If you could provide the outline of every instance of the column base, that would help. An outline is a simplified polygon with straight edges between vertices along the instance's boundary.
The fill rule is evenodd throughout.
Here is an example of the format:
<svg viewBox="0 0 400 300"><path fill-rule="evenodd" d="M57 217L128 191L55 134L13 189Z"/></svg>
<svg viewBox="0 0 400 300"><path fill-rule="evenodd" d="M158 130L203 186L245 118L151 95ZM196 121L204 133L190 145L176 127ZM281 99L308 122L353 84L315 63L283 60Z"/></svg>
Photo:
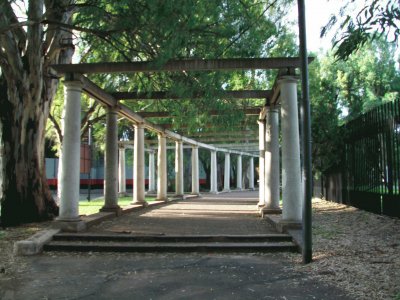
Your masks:
<svg viewBox="0 0 400 300"><path fill-rule="evenodd" d="M229 189L223 189L222 192L224 193L228 193L232 191Z"/></svg>
<svg viewBox="0 0 400 300"><path fill-rule="evenodd" d="M118 197L127 197L128 195L128 193L126 192L119 192L118 195Z"/></svg>
<svg viewBox="0 0 400 300"><path fill-rule="evenodd" d="M85 231L87 228L87 226L85 222L79 218L78 219L70 220L60 219L58 217L54 223L54 227L64 232L76 232Z"/></svg>
<svg viewBox="0 0 400 300"><path fill-rule="evenodd" d="M265 203L263 202L258 202L257 204L257 208L260 210L265 207Z"/></svg>
<svg viewBox="0 0 400 300"><path fill-rule="evenodd" d="M209 191L209 194L214 194L215 195L220 193L217 191Z"/></svg>
<svg viewBox="0 0 400 300"><path fill-rule="evenodd" d="M194 196L201 197L201 194L199 193L190 193L190 195Z"/></svg>
<svg viewBox="0 0 400 300"><path fill-rule="evenodd" d="M116 214L116 216L120 216L122 213L122 208L120 206L110 207L103 206L99 211L102 212L112 212Z"/></svg>
<svg viewBox="0 0 400 300"><path fill-rule="evenodd" d="M174 194L171 198L178 200L182 200L185 199L185 195L183 194Z"/></svg>
<svg viewBox="0 0 400 300"><path fill-rule="evenodd" d="M302 223L298 221L290 220L280 220L277 224L277 230L280 232L286 232L289 230L298 229L302 229Z"/></svg>
<svg viewBox="0 0 400 300"><path fill-rule="evenodd" d="M148 206L148 202L144 201L138 201L136 202L132 202L131 205L142 205L143 207L147 207Z"/></svg>
<svg viewBox="0 0 400 300"><path fill-rule="evenodd" d="M150 190L145 193L147 195L156 195L157 193L158 192L154 190Z"/></svg>
<svg viewBox="0 0 400 300"><path fill-rule="evenodd" d="M261 208L262 213L265 214L282 214L282 209L280 208L269 208L264 206L264 207Z"/></svg>
<svg viewBox="0 0 400 300"><path fill-rule="evenodd" d="M164 198L156 198L155 201L160 201L167 202L170 200L166 197Z"/></svg>

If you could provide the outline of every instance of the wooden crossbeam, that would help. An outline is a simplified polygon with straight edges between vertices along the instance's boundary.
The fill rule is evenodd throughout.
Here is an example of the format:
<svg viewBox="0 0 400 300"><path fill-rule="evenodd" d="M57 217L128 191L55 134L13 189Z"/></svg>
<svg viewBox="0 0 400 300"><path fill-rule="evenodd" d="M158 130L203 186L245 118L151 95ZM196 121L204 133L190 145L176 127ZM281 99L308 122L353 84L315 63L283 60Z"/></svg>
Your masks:
<svg viewBox="0 0 400 300"><path fill-rule="evenodd" d="M83 74L104 73L123 73L146 72L182 71L205 71L228 70L274 69L291 69L300 67L300 59L297 57L278 57L274 58L245 58L223 59L197 59L169 60L164 65L153 61L139 62L115 62L93 63L69 64L59 64L50 66L57 74L75 73ZM313 61L313 57L308 59L309 63Z"/></svg>
<svg viewBox="0 0 400 300"><path fill-rule="evenodd" d="M144 118L166 118L173 117L170 112L164 111L166 112L138 112L138 114ZM241 110L237 110L239 111L243 111L244 114L248 116L255 116L253 115L259 116L260 112L263 107L250 107L252 108L248 108ZM212 116L216 116L224 114L224 111L212 110L211 111L207 111L208 114Z"/></svg>
<svg viewBox="0 0 400 300"><path fill-rule="evenodd" d="M258 132L258 131L245 130L231 131L224 131L220 130L220 131L205 132L192 134L189 134L189 137L195 138L223 136L230 136L247 135L252 136L260 134Z"/></svg>
<svg viewBox="0 0 400 300"><path fill-rule="evenodd" d="M203 98L205 94L204 92L200 92L190 96L178 96L172 92L166 91L154 91L149 93L143 92L116 92L111 94L115 99L120 100L166 100L170 99L174 100L185 99L194 99ZM216 97L235 99L267 99L272 96L272 92L269 90L240 90L236 91L216 91Z"/></svg>

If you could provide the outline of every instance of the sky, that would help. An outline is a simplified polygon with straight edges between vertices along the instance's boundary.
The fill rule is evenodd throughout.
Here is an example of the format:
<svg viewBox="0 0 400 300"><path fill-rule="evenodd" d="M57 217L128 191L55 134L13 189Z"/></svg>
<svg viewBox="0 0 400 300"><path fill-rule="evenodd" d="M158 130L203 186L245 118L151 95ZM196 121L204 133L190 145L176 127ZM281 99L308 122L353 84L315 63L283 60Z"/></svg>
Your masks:
<svg viewBox="0 0 400 300"><path fill-rule="evenodd" d="M330 18L331 14L337 14L343 2L335 0L305 0L306 14L307 43L308 51L316 52L321 49L326 50L330 49L331 45L331 39L333 32L328 37L320 38L320 34L321 28L327 23ZM298 32L297 25L297 17L298 15L296 1L294 1L294 5L291 12L288 17L290 21L296 21L293 31Z"/></svg>

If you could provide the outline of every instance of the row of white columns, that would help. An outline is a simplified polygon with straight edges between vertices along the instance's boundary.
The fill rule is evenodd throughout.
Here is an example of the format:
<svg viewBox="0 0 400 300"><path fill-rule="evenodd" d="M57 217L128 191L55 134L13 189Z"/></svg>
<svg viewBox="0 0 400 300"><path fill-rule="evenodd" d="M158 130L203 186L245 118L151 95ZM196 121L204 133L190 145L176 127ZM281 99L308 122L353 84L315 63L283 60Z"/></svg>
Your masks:
<svg viewBox="0 0 400 300"><path fill-rule="evenodd" d="M157 199L164 200L167 198L166 189L166 166L165 139L160 136L159 141L160 142L158 152L158 170L157 174L159 175L157 185ZM183 189L183 159L182 142L176 142L176 154L175 158L176 178L176 196L181 196L184 194ZM199 194L199 171L198 148L197 146L192 146L192 194ZM125 148L121 147L119 150L119 194L126 194L126 188L125 184L126 180L125 173ZM218 193L217 180L217 152L212 149L211 156L210 193ZM155 193L155 152L151 149L149 152L149 185L148 193ZM230 192L230 153L225 153L224 180L224 192ZM248 175L249 181L249 189L254 189L254 159L251 157L249 161ZM237 161L237 170L238 172L236 188L240 190L242 187L242 158L240 154ZM134 174L134 178L138 175Z"/></svg>
<svg viewBox="0 0 400 300"><path fill-rule="evenodd" d="M293 77L282 77L278 82L280 85L280 99L281 104L280 111L282 124L281 128L282 142L281 146L282 160L282 223L297 224L301 222L302 216L301 210L303 197L301 191L300 152L297 98L297 80ZM280 170L279 147L279 107L272 106L267 109L266 118L259 121L260 159L259 171L260 173L260 187L259 206L264 213L276 213L280 211L279 200L280 202Z"/></svg>
<svg viewBox="0 0 400 300"><path fill-rule="evenodd" d="M62 148L62 159L60 175L60 211L58 220L64 230L77 231L83 229L84 225L79 216L79 211L80 145L81 112L80 107L82 88L82 83L78 81L65 81L65 119L64 138ZM125 180L121 180L125 175L125 154L123 149L118 150L118 132L117 109L110 107L107 112L106 126L105 183L105 203L101 211L120 213L121 209L118 204L118 192L126 193ZM135 132L134 155L134 167L133 176L135 181L133 193L133 204L146 205L145 197L144 136L144 128L143 124L138 123L134 125ZM167 172L166 137L163 133L159 133L158 138L157 183L157 199L167 201ZM183 196L183 146L182 141L176 141L175 165L176 195ZM198 146L192 146L192 194L199 194L199 171ZM211 151L211 192L217 193L217 151ZM149 190L155 190L154 165L154 152L150 154L149 163L150 176L149 181ZM230 156L227 152L225 158L225 175L224 190L230 190L229 182L230 176ZM242 189L242 156L239 154L237 162L237 188ZM253 157L250 159L250 188L254 186L254 166ZM118 163L118 151L120 159Z"/></svg>

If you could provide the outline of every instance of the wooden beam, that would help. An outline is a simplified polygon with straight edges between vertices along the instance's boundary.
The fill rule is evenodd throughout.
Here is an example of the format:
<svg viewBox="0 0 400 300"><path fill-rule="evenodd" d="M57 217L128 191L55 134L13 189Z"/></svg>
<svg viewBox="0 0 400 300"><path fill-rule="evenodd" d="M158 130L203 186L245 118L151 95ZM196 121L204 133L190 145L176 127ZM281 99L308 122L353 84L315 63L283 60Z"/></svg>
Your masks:
<svg viewBox="0 0 400 300"><path fill-rule="evenodd" d="M152 92L116 92L111 94L115 99L120 100L168 100L191 99L196 99L203 98L205 94L204 92L198 93L194 95L188 96L178 96L172 92L166 91L154 91ZM219 98L242 99L266 99L272 97L272 92L269 90L239 90L237 91L216 91L216 97Z"/></svg>
<svg viewBox="0 0 400 300"><path fill-rule="evenodd" d="M254 129L258 128L258 125L256 121L255 121L251 123L243 123L237 124L233 127L230 127L230 129L235 130L235 129L239 130L250 129ZM218 130L222 127L225 131L226 130L226 126L225 124L221 125L213 123L208 123L204 125L200 128L213 129ZM172 123L160 123L161 124L158 124L164 128L169 129L174 128L174 124ZM186 125L180 125L179 129L186 129L189 127Z"/></svg>
<svg viewBox="0 0 400 300"><path fill-rule="evenodd" d="M162 112L138 112L138 114L144 118L167 118L174 117L170 112L164 111ZM242 111L245 115L250 116L254 116L254 115L258 116L260 114L261 110L264 107L252 107L244 109L240 110L236 110L238 111ZM213 116L217 116L225 113L222 111L214 110L210 110L212 111L206 111L209 115Z"/></svg>
<svg viewBox="0 0 400 300"><path fill-rule="evenodd" d="M297 57L277 57L275 58L245 58L223 59L197 59L169 60L164 64L160 64L154 61L138 62L116 62L94 63L72 64L61 64L51 65L51 67L57 74L76 73L83 74L106 73L122 73L145 72L183 71L204 71L229 70L272 69L291 69L300 67L300 59ZM312 62L314 58L310 57L308 61Z"/></svg>
<svg viewBox="0 0 400 300"><path fill-rule="evenodd" d="M217 147L194 140L171 131L164 128L159 125L153 123L146 120L139 115L133 112L127 107L121 104L117 105L118 101L84 76L78 75L73 77L69 80L80 80L83 84L83 91L104 105L111 107L115 107L120 115L124 117L128 120L135 123L142 123L145 128L149 130L164 134L167 137L173 140L178 140L190 145L212 150L223 152L228 152L257 157L257 154L246 153L238 150L233 150L233 151Z"/></svg>
<svg viewBox="0 0 400 300"><path fill-rule="evenodd" d="M194 138L210 137L221 136L233 136L237 137L239 135L256 135L260 134L256 131L247 130L237 131L223 131L219 130L221 131L212 131L202 132L191 134L189 134L189 137Z"/></svg>
<svg viewBox="0 0 400 300"><path fill-rule="evenodd" d="M195 139L204 143L210 143L225 142L223 143L230 142L254 142L258 141L258 136L249 137L247 136L239 136L234 137L213 137L201 138L197 138Z"/></svg>

